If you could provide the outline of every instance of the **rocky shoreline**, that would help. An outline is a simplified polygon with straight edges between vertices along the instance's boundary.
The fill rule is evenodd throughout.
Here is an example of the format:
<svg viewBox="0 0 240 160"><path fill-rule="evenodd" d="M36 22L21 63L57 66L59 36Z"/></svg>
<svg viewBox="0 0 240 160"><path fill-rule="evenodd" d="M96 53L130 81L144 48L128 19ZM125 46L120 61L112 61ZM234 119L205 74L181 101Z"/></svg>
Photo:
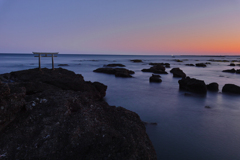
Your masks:
<svg viewBox="0 0 240 160"><path fill-rule="evenodd" d="M156 153L146 131L145 125L137 114L122 107L109 106L103 99L106 93L107 86L97 82L88 82L79 74L60 68L53 70L44 68L41 72L37 69L33 69L14 72L1 75L0 88L0 143L1 141L0 150L1 159L98 159L117 159L115 160L128 159L156 159Z"/></svg>

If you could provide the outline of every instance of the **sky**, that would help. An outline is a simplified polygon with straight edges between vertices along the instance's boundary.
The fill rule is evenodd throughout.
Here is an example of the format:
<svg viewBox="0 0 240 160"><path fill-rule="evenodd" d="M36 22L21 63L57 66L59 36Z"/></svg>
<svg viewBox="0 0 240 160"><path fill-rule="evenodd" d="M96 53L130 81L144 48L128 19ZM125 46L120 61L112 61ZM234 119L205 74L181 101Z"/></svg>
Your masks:
<svg viewBox="0 0 240 160"><path fill-rule="evenodd" d="M144 54L153 55L157 54L162 55L174 54L199 55L240 55L240 0L117 0L16 0L0 0L0 53L30 53L34 51L38 51L43 52L48 51L52 52L57 51L61 53L82 54Z"/></svg>

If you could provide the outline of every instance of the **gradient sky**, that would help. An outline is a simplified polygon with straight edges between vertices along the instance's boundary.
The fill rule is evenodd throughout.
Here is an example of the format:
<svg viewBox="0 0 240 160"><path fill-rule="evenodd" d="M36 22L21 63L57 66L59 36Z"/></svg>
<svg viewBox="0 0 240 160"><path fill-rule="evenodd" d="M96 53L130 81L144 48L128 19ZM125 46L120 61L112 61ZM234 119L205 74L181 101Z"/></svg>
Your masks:
<svg viewBox="0 0 240 160"><path fill-rule="evenodd" d="M119 1L111 0L0 0L0 53L9 52L20 53L30 53L33 51L58 51L62 53L123 54L218 54L240 54L240 0L117 0Z"/></svg>

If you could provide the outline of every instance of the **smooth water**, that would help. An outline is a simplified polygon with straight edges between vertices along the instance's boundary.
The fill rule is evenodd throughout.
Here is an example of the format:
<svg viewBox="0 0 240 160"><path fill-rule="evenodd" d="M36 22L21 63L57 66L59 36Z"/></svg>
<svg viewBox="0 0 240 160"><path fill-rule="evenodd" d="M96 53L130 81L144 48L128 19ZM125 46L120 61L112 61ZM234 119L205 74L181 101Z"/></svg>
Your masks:
<svg viewBox="0 0 240 160"><path fill-rule="evenodd" d="M215 160L225 160L240 159L240 95L229 94L221 93L222 86L227 83L232 83L240 86L240 74L224 73L222 70L231 68L240 69L240 66L232 67L228 66L231 62L213 62L205 68L199 67L184 66L188 63L204 63L211 59L220 60L236 60L240 61L240 57L232 57L228 56L224 57L184 56L133 56L101 55L60 55L55 58L55 68L59 64L68 64L70 66L62 67L83 75L85 80L90 81L98 81L108 86L107 93L105 100L111 105L122 106L139 114L142 120L146 122L156 122L158 125L146 125L147 132L154 146L159 160L204 160L208 159ZM184 96L185 91L180 91L178 83L179 78L174 78L169 71L174 67L180 67L189 77L204 80L206 84L216 81L219 85L219 92L208 92L206 96L193 94L190 96ZM34 57L30 54L0 54L0 74L20 70L34 68L38 67L38 58ZM110 63L121 63L127 66L126 68L135 71L134 78L121 78L106 74L92 72L96 69ZM162 62L171 64L171 68L166 69L169 74L165 75L161 75L162 83L149 83L149 78L152 73L145 73L140 70L144 68L150 68L149 62ZM51 68L51 58L42 58L42 67ZM132 59L141 59L144 63L134 63L130 61ZM175 59L185 60L182 62L176 62ZM210 109L206 109L205 106L210 106Z"/></svg>

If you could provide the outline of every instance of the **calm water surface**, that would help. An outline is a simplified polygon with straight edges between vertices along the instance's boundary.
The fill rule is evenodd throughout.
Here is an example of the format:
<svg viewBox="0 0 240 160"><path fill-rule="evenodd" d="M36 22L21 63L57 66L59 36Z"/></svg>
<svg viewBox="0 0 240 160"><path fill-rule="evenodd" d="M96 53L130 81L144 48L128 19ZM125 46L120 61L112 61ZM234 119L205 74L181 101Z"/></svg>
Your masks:
<svg viewBox="0 0 240 160"><path fill-rule="evenodd" d="M240 60L239 57L214 57L192 56L121 56L99 55L59 55L55 60L55 68L59 64L69 64L69 66L63 67L83 75L85 80L94 81L98 81L107 85L108 87L105 99L110 105L122 106L139 114L142 120L148 122L155 122L159 125L146 125L147 132L154 146L159 160L227 160L240 159L240 95L222 94L221 90L224 84L228 83L232 83L240 86L240 74L223 73L222 70L231 68L240 69L238 66L234 67L228 66L231 62L213 62L205 68L185 66L188 63L204 63L211 59L220 60ZM141 69L150 67L149 62L162 62L171 64L171 68L166 68L168 73L172 67L180 67L189 77L204 80L206 84L213 82L218 82L220 91L218 92L208 92L206 96L192 94L191 96L184 96L185 91L180 91L178 83L179 78L173 78L172 74L161 75L162 83L158 84L149 82L150 73L142 73ZM20 70L34 68L38 67L38 59L34 57L30 54L26 55L20 54L0 54L0 74ZM117 78L113 75L92 72L93 70L110 63L121 63L125 65L127 69L135 71L134 78ZM51 58L42 58L42 67L51 68ZM129 61L132 59L141 59L144 63L134 63ZM183 62L176 62L175 59L183 60ZM206 109L205 106L210 106L210 109Z"/></svg>

